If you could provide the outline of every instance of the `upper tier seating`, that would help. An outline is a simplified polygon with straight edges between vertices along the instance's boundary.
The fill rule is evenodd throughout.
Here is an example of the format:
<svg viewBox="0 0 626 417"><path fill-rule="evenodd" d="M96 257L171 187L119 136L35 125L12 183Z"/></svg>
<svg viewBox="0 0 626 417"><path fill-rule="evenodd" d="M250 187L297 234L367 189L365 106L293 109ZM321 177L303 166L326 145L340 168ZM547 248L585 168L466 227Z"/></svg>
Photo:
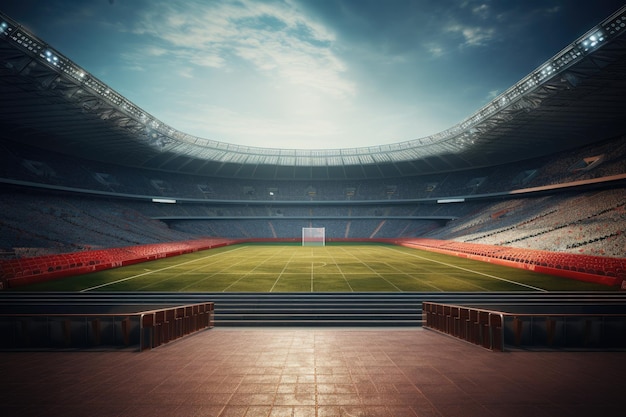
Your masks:
<svg viewBox="0 0 626 417"><path fill-rule="evenodd" d="M450 197L506 192L524 188L566 183L579 180L598 178L626 173L626 142L620 137L605 142L592 145L560 155L534 159L517 163L463 171L388 179L296 181L290 179L280 180L270 180L214 178L167 172L158 172L83 160L77 161L71 157L40 150L0 139L0 178L107 192L137 195L208 200L319 201L399 200Z"/></svg>

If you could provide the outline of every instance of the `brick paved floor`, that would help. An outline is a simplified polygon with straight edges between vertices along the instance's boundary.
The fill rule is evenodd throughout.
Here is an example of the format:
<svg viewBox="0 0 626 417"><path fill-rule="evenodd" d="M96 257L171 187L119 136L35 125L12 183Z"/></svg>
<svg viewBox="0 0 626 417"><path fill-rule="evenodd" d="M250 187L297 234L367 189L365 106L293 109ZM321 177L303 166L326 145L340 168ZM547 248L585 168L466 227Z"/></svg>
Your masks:
<svg viewBox="0 0 626 417"><path fill-rule="evenodd" d="M625 415L626 365L624 352L516 352L494 353L425 329L215 328L143 353L126 351L102 352L0 352L0 416L134 416L276 417L281 416L316 417L337 416L428 417L488 417L621 416Z"/></svg>

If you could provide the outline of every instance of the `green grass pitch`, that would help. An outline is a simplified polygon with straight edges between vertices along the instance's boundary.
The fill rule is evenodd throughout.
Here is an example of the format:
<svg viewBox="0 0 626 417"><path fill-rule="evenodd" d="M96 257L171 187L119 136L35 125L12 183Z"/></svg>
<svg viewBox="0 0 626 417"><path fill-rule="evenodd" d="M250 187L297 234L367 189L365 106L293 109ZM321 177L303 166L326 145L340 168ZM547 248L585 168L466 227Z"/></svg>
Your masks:
<svg viewBox="0 0 626 417"><path fill-rule="evenodd" d="M152 291L175 292L475 292L502 291L608 291L610 287L541 274L477 261L397 246L372 244L332 245L321 247L306 247L291 245L241 244L205 251L31 285L19 289L34 291Z"/></svg>

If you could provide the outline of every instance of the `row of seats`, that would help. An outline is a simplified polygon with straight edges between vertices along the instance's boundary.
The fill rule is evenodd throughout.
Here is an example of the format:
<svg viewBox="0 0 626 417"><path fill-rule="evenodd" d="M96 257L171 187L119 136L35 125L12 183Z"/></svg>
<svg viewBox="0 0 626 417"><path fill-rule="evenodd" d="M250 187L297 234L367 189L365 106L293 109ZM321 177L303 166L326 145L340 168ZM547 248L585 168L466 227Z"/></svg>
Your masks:
<svg viewBox="0 0 626 417"><path fill-rule="evenodd" d="M27 258L4 260L0 260L0 280L4 280L11 287L13 280L25 279L31 277L46 277L63 276L83 273L120 266L129 263L159 258L227 245L233 241L220 238L205 238L189 241L141 245L136 246L87 251ZM14 280L13 285L19 282Z"/></svg>
<svg viewBox="0 0 626 417"><path fill-rule="evenodd" d="M621 187L607 190L598 190L574 194L559 194L536 198L523 198L494 203L466 216L461 216L444 227L435 230L424 237L473 243L540 250L612 257L622 257L626 247L626 235L623 230L626 219L626 190Z"/></svg>
<svg viewBox="0 0 626 417"><path fill-rule="evenodd" d="M272 180L215 178L177 173L158 172L80 160L64 155L47 152L18 143L0 141L0 177L16 180L102 191L142 195L156 195L180 198L184 197L212 200L282 200L287 201L376 200L445 197L508 191L521 188L565 183L578 180L597 178L624 173L622 162L626 156L626 148L623 144L623 138L615 138L607 142L591 145L569 152L517 163L469 170L381 180L330 180L294 181L290 179ZM602 162L591 168L577 168L578 163L589 158L596 158Z"/></svg>
<svg viewBox="0 0 626 417"><path fill-rule="evenodd" d="M550 268L618 278L619 279L626 279L626 258L616 258L537 250L462 242L431 239L412 239L404 242L414 246L418 246L427 249L435 249L508 261L524 264L528 264Z"/></svg>

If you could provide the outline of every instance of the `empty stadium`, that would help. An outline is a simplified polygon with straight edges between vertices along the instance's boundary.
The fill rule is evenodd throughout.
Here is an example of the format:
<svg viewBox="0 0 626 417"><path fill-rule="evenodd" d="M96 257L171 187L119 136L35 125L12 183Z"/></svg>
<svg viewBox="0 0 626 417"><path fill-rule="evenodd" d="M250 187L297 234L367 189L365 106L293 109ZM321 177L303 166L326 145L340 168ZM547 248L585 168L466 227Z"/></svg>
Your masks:
<svg viewBox="0 0 626 417"><path fill-rule="evenodd" d="M623 415L619 396L624 368L626 289L626 100L626 7L620 8L483 107L445 131L424 138L377 146L335 149L285 149L242 146L194 136L167 125L99 79L10 16L0 13L0 252L0 315L2 323L0 411L7 415L81 415L331 416L580 415ZM470 310L488 314L488 322L473 314Z"/></svg>

